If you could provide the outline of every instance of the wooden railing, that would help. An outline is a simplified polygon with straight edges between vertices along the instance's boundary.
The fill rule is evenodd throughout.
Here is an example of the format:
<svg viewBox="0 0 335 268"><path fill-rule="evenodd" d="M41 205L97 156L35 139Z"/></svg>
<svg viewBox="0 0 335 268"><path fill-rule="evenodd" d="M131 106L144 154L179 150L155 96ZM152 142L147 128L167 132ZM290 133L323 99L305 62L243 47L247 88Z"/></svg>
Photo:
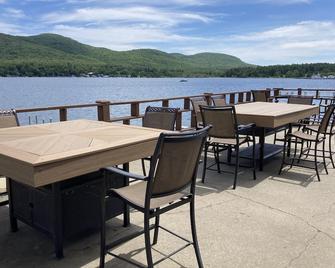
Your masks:
<svg viewBox="0 0 335 268"><path fill-rule="evenodd" d="M180 101L180 111L177 118L176 129L179 130L183 128L183 118L185 113L191 113L190 119L191 123L190 125L194 127L194 122L192 114L190 99L197 97L205 97L208 101L210 103L211 96L221 95L226 99L227 103L233 104L253 101L251 91L233 91L235 92L211 93L204 93L201 95L183 96L167 98L161 98L138 100L115 101L103 100L99 100L95 103L74 105L70 105L46 107L22 109L18 109L16 110L18 114L37 112L54 111L58 111L59 117L59 121L64 121L68 120L68 110L72 109L91 108L96 108L97 119L101 121L112 122L121 122L124 124L130 124L132 120L143 118L143 114L141 114L141 104L154 103L158 106L169 107L172 101ZM302 89L272 88L274 89L269 89L271 96L281 98L292 94L297 95L306 95L304 94L312 95L316 98L320 98L323 96L332 97L333 99L335 93L335 89ZM122 116L113 115L112 108L122 105L130 106L128 115Z"/></svg>

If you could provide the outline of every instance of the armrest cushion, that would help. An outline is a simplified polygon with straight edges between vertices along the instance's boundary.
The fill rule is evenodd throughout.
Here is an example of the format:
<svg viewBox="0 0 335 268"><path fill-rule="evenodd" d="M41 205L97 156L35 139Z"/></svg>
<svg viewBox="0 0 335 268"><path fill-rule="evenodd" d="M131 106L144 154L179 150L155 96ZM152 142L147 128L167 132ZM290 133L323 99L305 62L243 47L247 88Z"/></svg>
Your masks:
<svg viewBox="0 0 335 268"><path fill-rule="evenodd" d="M101 171L105 172L109 172L118 174L124 176L138 180L146 181L147 179L148 178L142 175L131 173L123 170L119 168L113 167L106 167L101 169Z"/></svg>

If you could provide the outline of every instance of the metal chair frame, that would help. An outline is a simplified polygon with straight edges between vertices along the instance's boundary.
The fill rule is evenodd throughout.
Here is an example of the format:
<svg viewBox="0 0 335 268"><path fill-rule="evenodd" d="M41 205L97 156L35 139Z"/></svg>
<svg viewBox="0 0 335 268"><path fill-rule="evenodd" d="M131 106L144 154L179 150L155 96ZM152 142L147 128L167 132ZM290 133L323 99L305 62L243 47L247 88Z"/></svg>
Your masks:
<svg viewBox="0 0 335 268"><path fill-rule="evenodd" d="M0 116L13 116L15 117L16 125L12 127L19 126L19 122L16 111L12 109L10 110L0 110ZM8 196L8 192L6 191L4 192L0 192L0 197L7 197L7 200L5 200L0 202L0 206L4 206L9 204ZM1 124L0 127L1 129Z"/></svg>
<svg viewBox="0 0 335 268"><path fill-rule="evenodd" d="M321 162L318 162L318 157L322 157L322 162L327 175L328 173L327 167L325 159L326 159L325 152L326 132L332 119L334 118L335 104L333 104L328 106L327 111L330 113L329 118L323 117L322 122L319 127L315 137L315 140L305 139L297 136L293 133L288 133L285 138L284 144L283 155L281 166L279 172L279 176L281 173L284 165L290 165L290 168L297 166L311 169L315 169L318 180L320 182L320 178L318 166ZM308 152L307 156L310 155L309 151L312 150L314 151L314 160L303 159L305 161L310 162L314 162L314 168L305 165L301 165L300 163L302 155L304 155L306 150L303 149L305 141L309 143L308 149L307 147ZM294 154L292 158L290 163L286 163L285 160L287 143L293 139L291 138L295 139L295 145ZM298 140L300 140L301 148L300 153L298 158L296 158L297 152L297 148ZM320 156L317 154L319 150L317 146L322 143L322 156ZM326 130L322 131L321 127L325 121ZM302 132L306 131L306 125L302 124L303 129ZM313 143L314 143L314 148L311 148ZM297 163L293 162L297 159Z"/></svg>
<svg viewBox="0 0 335 268"><path fill-rule="evenodd" d="M139 267L144 267L138 263L115 254L110 250L143 234L145 238L145 243L147 264L150 268L159 263L174 255L188 246L193 245L199 267L202 268L203 265L197 238L195 220L195 188L198 165L200 157L210 126L200 130L174 134L170 134L162 133L158 140L154 155L153 154L148 177L144 176L133 174L117 168L105 168L103 172L111 172L132 178L136 180L147 181L147 186L145 196L145 202L144 207L138 206L116 194L113 190L106 191L106 184L103 185L103 193L106 192L107 196L116 196L120 198L126 203L144 214L144 229L117 240L106 246L105 229L105 195L102 196L101 203L101 233L100 256L100 267L104 267L105 261L105 255L108 254ZM157 194L153 194L153 186L154 178L161 151L165 142L180 142L193 140L195 139L201 139L201 143L199 151L191 180L181 187L170 192L165 192ZM165 228L160 225L160 215L164 213L188 203L190 204L190 217L193 242ZM187 243L180 248L167 255L163 258L155 262L152 261L151 246L157 243L159 228L181 239ZM157 197L163 197L180 192L185 189L189 189L189 194L180 199L161 208L151 209L150 204L151 199ZM150 232L154 228L153 242L151 245ZM155 218L155 224L150 225L150 218Z"/></svg>
<svg viewBox="0 0 335 268"><path fill-rule="evenodd" d="M203 127L204 126L203 123L202 115L201 113L200 106L209 104L206 98L204 97L195 97L197 98L192 98L190 99L192 106L193 110L192 111L193 115L192 115L195 120L195 123L196 129L199 129Z"/></svg>
<svg viewBox="0 0 335 268"><path fill-rule="evenodd" d="M253 101L256 102L269 102L271 101L272 103L271 92L271 91L267 89L263 90L251 90L253 98ZM264 95L260 101L258 94L264 94ZM263 98L264 96L264 100Z"/></svg>
<svg viewBox="0 0 335 268"><path fill-rule="evenodd" d="M209 135L209 139L205 142L204 153L204 163L202 177L202 183L205 183L206 171L207 169L214 170L210 168L216 165L217 167L217 172L220 173L222 172L227 173L234 174L233 189L236 189L237 180L238 172L240 166L242 167L239 162L240 158L239 151L240 153L240 145L247 143L249 144L249 141L252 141L253 150L252 155L253 180L256 180L256 167L255 144L255 124L242 125L238 125L237 122L235 107L230 105L218 107L216 106L201 106L202 117L203 117L205 126L209 124L206 120L204 113L206 110L229 111L233 114L235 125L234 123L234 128L236 143L236 145L232 145L223 143L213 142L210 138L214 136ZM234 173L226 170L221 170L220 164L230 164L231 150L234 149L235 153L235 168ZM209 146L213 146L213 150L215 161L216 162L208 166L207 165L207 157ZM228 162L220 161L220 152L225 151L223 150L228 150ZM240 140L240 135L244 135L242 134L247 135L246 140L241 143ZM250 131L252 135L252 139L250 139ZM216 138L227 138L225 137L214 137Z"/></svg>

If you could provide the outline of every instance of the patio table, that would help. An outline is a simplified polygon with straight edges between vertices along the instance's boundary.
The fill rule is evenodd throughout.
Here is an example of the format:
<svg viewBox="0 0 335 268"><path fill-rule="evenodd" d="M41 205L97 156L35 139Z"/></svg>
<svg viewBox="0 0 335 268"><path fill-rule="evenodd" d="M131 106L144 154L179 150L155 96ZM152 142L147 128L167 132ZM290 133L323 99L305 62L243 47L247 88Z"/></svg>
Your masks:
<svg viewBox="0 0 335 268"><path fill-rule="evenodd" d="M289 104L285 103L254 102L253 102L249 103L235 105L238 123L243 124L255 123L257 128L256 134L259 136L259 143L257 146L257 158L259 162L259 169L263 170L264 159L269 158L281 152L283 146L274 144L265 144L265 135L274 133L273 131L284 126L289 126L289 131L291 131L291 124L303 119L319 113L319 107L314 105ZM247 149L240 153L241 157L251 157L251 150Z"/></svg>
<svg viewBox="0 0 335 268"><path fill-rule="evenodd" d="M62 203L62 194L61 183L68 181L75 177L80 180L80 176L86 174L98 171L102 167L124 164L153 154L161 130L96 121L84 120L75 120L62 122L0 129L0 173L8 178L10 222L13 231L17 231L17 218L21 219L20 214L16 213L16 209L20 209L19 205L13 204L12 193L12 183L18 183L39 189L44 186L50 187L52 194L50 198L52 206L49 208L52 220L51 235L54 241L56 256L60 259L63 255L63 228L62 215L64 207ZM129 212L125 209L125 217L129 219ZM31 210L36 209L30 202ZM30 223L22 217L25 222Z"/></svg>

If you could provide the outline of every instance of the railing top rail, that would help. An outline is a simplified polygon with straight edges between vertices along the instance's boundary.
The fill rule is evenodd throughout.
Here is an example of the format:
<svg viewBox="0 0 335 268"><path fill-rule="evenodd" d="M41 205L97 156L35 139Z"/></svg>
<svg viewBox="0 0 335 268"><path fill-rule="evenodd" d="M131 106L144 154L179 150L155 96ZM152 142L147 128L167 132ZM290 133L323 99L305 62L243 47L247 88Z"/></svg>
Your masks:
<svg viewBox="0 0 335 268"><path fill-rule="evenodd" d="M274 88L274 90L278 89L288 91L296 91L300 90L305 91L317 91L315 90L322 91L334 91L335 93L335 88L331 89L333 88Z"/></svg>
<svg viewBox="0 0 335 268"><path fill-rule="evenodd" d="M81 104L71 105L55 106L43 107L27 108L17 109L16 112L19 113L31 112L44 111L52 110L69 109L81 108L94 107L99 106L99 104L95 103L91 103L93 104Z"/></svg>

